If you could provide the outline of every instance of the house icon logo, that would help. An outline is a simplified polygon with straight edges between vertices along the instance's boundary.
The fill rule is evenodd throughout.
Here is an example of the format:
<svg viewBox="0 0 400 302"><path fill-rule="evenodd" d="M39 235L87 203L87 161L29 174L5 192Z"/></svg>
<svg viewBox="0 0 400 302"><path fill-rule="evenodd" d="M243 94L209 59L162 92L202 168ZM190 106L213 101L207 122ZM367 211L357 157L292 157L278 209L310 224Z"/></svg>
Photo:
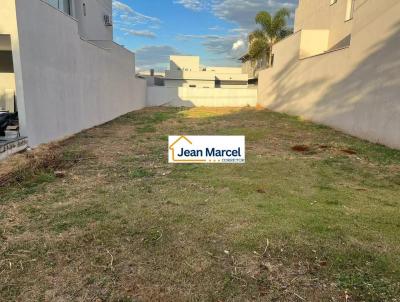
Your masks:
<svg viewBox="0 0 400 302"><path fill-rule="evenodd" d="M169 163L245 163L245 136L189 136L181 135L179 136L169 136L168 143L168 159Z"/></svg>
<svg viewBox="0 0 400 302"><path fill-rule="evenodd" d="M182 135L181 136L174 140L169 146L170 162L185 163L203 163L207 161L204 159L176 159L177 157L175 153L176 151L174 150L178 150L179 147L184 144L189 146L193 145L192 141L187 138L186 136Z"/></svg>

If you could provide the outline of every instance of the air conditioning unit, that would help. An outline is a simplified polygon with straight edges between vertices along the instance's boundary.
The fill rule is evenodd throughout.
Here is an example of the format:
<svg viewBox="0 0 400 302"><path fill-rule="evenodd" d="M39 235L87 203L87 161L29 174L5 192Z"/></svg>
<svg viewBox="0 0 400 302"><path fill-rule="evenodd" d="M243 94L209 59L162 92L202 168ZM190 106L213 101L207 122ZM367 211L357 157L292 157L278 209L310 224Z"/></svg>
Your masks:
<svg viewBox="0 0 400 302"><path fill-rule="evenodd" d="M109 15L104 15L104 22L105 26L113 26L112 19L113 18Z"/></svg>

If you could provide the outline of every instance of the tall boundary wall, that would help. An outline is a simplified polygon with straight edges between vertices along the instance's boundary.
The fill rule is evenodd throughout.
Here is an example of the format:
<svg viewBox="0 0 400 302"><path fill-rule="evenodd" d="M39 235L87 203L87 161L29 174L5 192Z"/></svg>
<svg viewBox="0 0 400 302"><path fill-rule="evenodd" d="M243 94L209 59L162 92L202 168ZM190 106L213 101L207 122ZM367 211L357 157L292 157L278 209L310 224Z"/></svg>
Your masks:
<svg viewBox="0 0 400 302"><path fill-rule="evenodd" d="M248 106L252 107L257 105L257 89L253 88L202 88L153 86L148 88L147 103L148 106L165 106L188 107L244 107Z"/></svg>
<svg viewBox="0 0 400 302"><path fill-rule="evenodd" d="M146 81L135 77L135 58L133 53L110 41L106 47L101 47L80 38L77 20L39 0L2 0L0 16L0 34L10 34L11 36L16 85L17 102L20 118L21 134L28 137L29 145L33 146L62 138L80 131L107 122L125 113L146 107Z"/></svg>
<svg viewBox="0 0 400 302"><path fill-rule="evenodd" d="M259 104L275 111L301 116L307 119L330 126L355 136L392 147L400 149L400 3L396 0L357 1L354 14L351 43L349 47L299 60L302 31L298 32L274 46L275 60L274 67L260 72L258 92Z"/></svg>

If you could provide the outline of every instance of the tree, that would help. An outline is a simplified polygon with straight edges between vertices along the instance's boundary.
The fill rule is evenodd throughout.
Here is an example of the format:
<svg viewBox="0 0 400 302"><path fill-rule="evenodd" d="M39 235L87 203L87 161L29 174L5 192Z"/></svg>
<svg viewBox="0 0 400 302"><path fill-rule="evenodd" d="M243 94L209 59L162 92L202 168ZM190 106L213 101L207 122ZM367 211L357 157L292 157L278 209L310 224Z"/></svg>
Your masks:
<svg viewBox="0 0 400 302"><path fill-rule="evenodd" d="M266 56L268 59L268 63L270 67L272 64L272 48L274 44L291 34L293 31L287 27L287 20L290 16L290 12L287 8L282 8L276 12L273 17L272 15L266 11L262 11L257 14L255 21L261 28L250 33L249 38L249 50L248 54L251 61L256 61Z"/></svg>

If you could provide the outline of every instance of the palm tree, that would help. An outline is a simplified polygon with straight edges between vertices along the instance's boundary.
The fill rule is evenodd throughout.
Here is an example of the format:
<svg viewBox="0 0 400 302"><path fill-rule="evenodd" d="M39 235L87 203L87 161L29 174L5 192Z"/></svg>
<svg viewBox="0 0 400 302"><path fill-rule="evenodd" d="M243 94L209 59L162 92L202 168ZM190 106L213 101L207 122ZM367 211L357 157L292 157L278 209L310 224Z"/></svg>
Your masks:
<svg viewBox="0 0 400 302"><path fill-rule="evenodd" d="M249 50L248 55L250 60L254 62L266 56L270 67L272 64L272 49L273 45L284 38L289 35L293 32L291 29L287 28L287 20L290 16L290 12L287 8L282 8L276 12L273 17L268 11L262 11L258 13L255 19L256 23L260 25L261 29L256 30L249 34Z"/></svg>

